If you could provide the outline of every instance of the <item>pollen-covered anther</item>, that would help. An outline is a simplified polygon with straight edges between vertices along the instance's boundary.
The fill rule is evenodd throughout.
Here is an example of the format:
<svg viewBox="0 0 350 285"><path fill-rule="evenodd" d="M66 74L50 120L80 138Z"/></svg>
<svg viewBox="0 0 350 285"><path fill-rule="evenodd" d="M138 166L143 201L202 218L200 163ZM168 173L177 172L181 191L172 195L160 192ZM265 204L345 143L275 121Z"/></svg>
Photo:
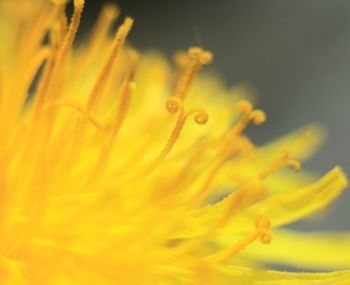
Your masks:
<svg viewBox="0 0 350 285"><path fill-rule="evenodd" d="M198 60L201 64L206 65L204 64L209 64L212 62L213 58L213 57L212 53L208 51L204 51L204 50L198 47L193 47L188 49L188 54L191 59Z"/></svg>

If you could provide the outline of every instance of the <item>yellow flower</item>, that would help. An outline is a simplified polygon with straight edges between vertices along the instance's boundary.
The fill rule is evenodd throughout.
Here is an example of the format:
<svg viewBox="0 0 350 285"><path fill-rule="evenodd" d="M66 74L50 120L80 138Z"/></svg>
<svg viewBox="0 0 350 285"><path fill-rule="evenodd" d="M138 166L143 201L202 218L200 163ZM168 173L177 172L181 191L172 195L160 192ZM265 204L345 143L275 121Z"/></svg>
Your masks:
<svg viewBox="0 0 350 285"><path fill-rule="evenodd" d="M265 114L246 101L249 96L242 86L228 91L214 75L197 76L202 66L211 62L212 54L199 48L190 48L188 53L179 52L175 58L177 67L173 68L156 52L141 55L124 43L134 21L127 17L112 40L108 35L110 28L118 14L118 9L110 4L105 6L90 38L73 50L72 45L78 28L84 4L84 0L75 0L73 17L69 22L65 15L65 0L24 0L20 1L1 1L0 6L0 210L0 284L60 285L65 284L216 284L350 284L350 234L339 235L301 234L277 228L323 209L342 192L348 182L340 168L336 168L314 183L310 174L293 174L286 166L299 170L299 160L306 159L318 145L321 131L317 126L309 126L266 146L258 147L242 133L250 123L258 125L264 122ZM313 269L342 270L325 273L290 273L264 270L264 265L272 263Z"/></svg>

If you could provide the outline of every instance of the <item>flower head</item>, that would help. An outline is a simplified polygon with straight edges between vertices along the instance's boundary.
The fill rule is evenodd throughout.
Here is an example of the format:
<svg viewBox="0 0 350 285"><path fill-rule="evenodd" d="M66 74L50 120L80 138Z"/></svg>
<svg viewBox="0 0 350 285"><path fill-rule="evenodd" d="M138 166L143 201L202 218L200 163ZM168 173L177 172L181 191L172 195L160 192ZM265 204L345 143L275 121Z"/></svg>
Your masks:
<svg viewBox="0 0 350 285"><path fill-rule="evenodd" d="M348 182L339 167L335 168L318 181L305 186L310 179L308 174L293 175L288 168L300 171L300 160L307 158L317 146L321 132L317 126L310 126L266 146L258 147L243 132L251 124L260 125L266 120L264 112L253 108L243 86L227 91L215 76L198 74L213 58L211 53L197 47L176 54L173 68L157 53L140 54L125 42L133 24L132 18L126 18L112 39L108 31L120 12L114 5L107 4L87 41L73 48L84 4L84 0L75 0L73 17L68 21L65 14L66 0L23 1L0 2L0 31L3 42L0 49L0 284L277 284L347 284L350 280L349 271L336 271L331 273L297 274L255 269L270 262L294 265L282 248L295 242L294 247L306 248L309 258L305 265L326 268L325 258L315 254L330 239L309 237L302 240L299 234L273 229L309 215L325 207L342 192ZM350 265L349 257L336 256L350 249L333 244L330 269L343 269ZM346 236L337 239L349 240Z"/></svg>

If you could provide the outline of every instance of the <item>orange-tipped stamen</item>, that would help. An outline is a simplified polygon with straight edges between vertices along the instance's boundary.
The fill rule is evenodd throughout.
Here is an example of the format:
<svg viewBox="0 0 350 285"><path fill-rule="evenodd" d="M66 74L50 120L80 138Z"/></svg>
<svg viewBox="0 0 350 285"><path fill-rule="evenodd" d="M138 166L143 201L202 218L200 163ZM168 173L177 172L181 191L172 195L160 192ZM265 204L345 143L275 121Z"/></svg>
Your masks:
<svg viewBox="0 0 350 285"><path fill-rule="evenodd" d="M230 258L234 256L246 247L258 239L265 244L271 242L271 234L269 230L270 228L270 222L265 218L257 218L255 225L255 231L243 239L234 244L230 247L219 252L215 254L205 257L204 260L210 263L221 263L226 261Z"/></svg>
<svg viewBox="0 0 350 285"><path fill-rule="evenodd" d="M188 93L191 84L193 80L202 67L202 65L211 63L213 57L211 53L207 51L201 50L203 49L197 47L193 47L188 50L189 61L185 69L183 66L183 73L180 77L177 84L176 89L175 87L174 97L176 97L183 101ZM182 58L182 65L186 63Z"/></svg>
<svg viewBox="0 0 350 285"><path fill-rule="evenodd" d="M239 104L239 109L242 113L241 117L228 134L227 137L230 140L232 140L243 132L252 120L255 125L259 125L265 122L266 118L266 116L264 112L260 110L253 110L253 108L251 104L247 101L241 101Z"/></svg>
<svg viewBox="0 0 350 285"><path fill-rule="evenodd" d="M290 154L288 150L284 150L283 149L281 158L280 158L267 167L267 168L258 175L259 178L263 180L264 179L271 174L287 166L289 166L293 168L296 172L300 172L301 166L300 162L296 161L297 160L290 159Z"/></svg>

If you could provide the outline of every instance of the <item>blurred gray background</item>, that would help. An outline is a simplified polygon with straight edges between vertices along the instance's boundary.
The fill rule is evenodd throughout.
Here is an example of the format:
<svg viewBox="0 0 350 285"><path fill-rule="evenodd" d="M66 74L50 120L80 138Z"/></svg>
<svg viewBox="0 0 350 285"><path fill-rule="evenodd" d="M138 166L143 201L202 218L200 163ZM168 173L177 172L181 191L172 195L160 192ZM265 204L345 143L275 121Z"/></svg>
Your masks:
<svg viewBox="0 0 350 285"><path fill-rule="evenodd" d="M266 125L249 130L254 140L261 143L311 122L319 122L328 129L328 139L318 154L305 166L323 173L339 163L350 176L350 153L348 149L350 142L350 115L348 111L350 103L350 0L221 0L179 0L145 1L121 0L117 2L123 12L123 16L129 15L135 18L135 26L128 40L139 49L156 48L161 49L170 56L174 51L195 45L199 45L213 52L215 56L213 67L220 71L229 85L247 81L257 89L260 98L258 106L267 112L268 120ZM305 230L350 230L350 193L349 188L336 202L332 209L323 219L310 222L300 222L292 225L293 228ZM85 13L83 19L83 30L91 24L97 16L97 12L105 1L87 0Z"/></svg>

